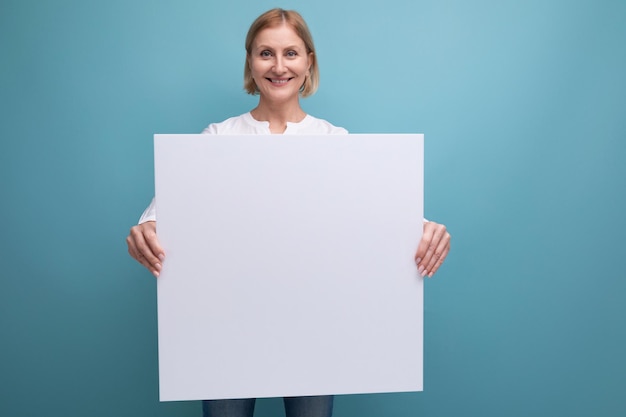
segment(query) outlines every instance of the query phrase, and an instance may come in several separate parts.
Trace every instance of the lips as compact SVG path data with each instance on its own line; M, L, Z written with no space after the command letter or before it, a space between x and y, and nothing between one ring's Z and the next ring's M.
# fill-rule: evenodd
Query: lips
M286 84L289 81L294 78L281 78L279 79L265 78L273 84L280 85Z

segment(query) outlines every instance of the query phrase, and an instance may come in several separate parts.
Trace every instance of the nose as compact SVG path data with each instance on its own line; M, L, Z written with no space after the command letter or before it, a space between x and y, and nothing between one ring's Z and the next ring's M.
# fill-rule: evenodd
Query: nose
M282 56L278 55L275 60L274 65L274 72L278 74L282 74L282 73L286 72L285 62L284 61Z

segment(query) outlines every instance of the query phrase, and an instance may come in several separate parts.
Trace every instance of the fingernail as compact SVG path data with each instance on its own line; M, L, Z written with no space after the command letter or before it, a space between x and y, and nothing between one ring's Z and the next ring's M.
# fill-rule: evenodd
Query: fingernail
M418 272L420 275L420 276L424 277L424 267L422 266L418 268Z
M155 269L158 271L160 271L162 267L162 265L158 263L154 265Z
M415 261L417 263L415 264L419 266L419 262L420 263L422 259L418 257Z
M153 271L153 276L154 274L155 278L158 278L159 276L159 272L157 271Z
M165 257L163 254L159 254L158 257L161 262L163 262Z

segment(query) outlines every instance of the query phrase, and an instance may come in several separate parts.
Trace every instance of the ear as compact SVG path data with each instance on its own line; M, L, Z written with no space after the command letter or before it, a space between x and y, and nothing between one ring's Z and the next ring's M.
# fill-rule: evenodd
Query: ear
M313 65L315 61L315 55L313 52L309 52L308 57L309 64L307 70L307 75L310 76L311 74L310 70Z

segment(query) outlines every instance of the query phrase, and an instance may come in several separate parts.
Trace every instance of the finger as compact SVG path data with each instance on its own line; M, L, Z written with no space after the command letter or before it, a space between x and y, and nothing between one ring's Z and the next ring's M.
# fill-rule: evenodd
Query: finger
M422 236L415 255L416 264L419 266L425 258L428 249L433 237L433 228L428 223L424 223L424 228Z
M144 234L145 240L150 249L151 253L155 256L162 262L164 258L164 251L159 242L157 237L156 230L156 226L155 222L146 222L144 228L142 229Z
M445 226L432 223L433 224L425 225L425 229L420 246L424 243L427 247L423 256L418 264L418 269L423 277L430 266L434 266L435 261L432 260L434 254L443 236L446 231Z
M129 234L126 239L126 241L128 248L128 252L132 258L133 258L139 262L141 262L142 255L137 251L136 246L131 232Z
M445 232L438 240L433 239L433 243L429 249L428 253L432 252L428 262L424 268L427 275L430 275L432 271L436 264L439 260L448 246L449 245L450 237L449 233Z
M153 265L151 265L141 253L138 253L135 259L143 266L150 271L153 275L158 276L159 272Z
M161 262L157 256L153 251L149 240L155 240L157 236L152 237L149 232L144 231L144 227L140 226L134 226L131 230L131 235L134 242L137 253L143 256L148 263L154 266Z
M146 226L138 225L132 228L129 236L127 239L130 254L140 263L152 272L157 277L161 269L161 260L153 252L144 234ZM152 239L156 241L156 233Z
M440 259L437 263L433 268L432 270L428 275L429 278L432 278L436 273L439 268L443 263L443 262L447 256L447 255L449 251L449 247L444 253Z
M151 273L155 274L155 271L158 275L158 271L151 265L149 263L141 253L137 251L136 246L130 234L127 238L128 251L131 257L133 258L143 266L147 268Z
M441 254L437 261L433 267L428 273L428 277L431 278L435 274L446 258L450 250L450 244L448 244L444 249Z

